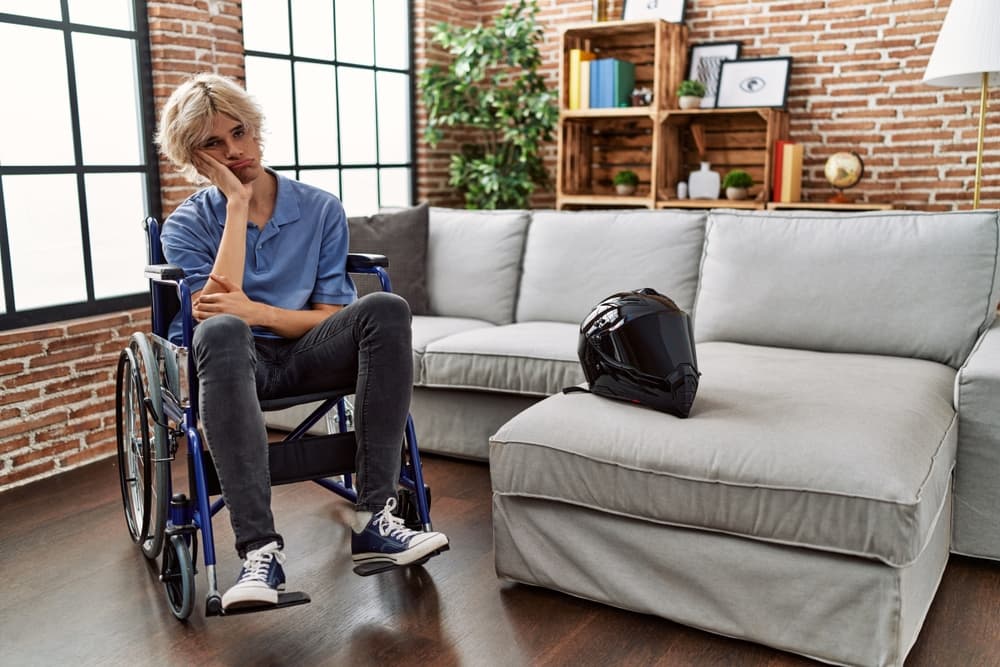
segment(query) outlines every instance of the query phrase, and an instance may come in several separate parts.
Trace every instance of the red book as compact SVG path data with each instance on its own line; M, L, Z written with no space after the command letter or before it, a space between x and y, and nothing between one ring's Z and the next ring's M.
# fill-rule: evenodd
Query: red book
M771 201L776 202L780 202L782 174L784 146L792 142L785 140L776 140L775 145L774 152L772 161L773 165L772 174L772 188L770 194Z

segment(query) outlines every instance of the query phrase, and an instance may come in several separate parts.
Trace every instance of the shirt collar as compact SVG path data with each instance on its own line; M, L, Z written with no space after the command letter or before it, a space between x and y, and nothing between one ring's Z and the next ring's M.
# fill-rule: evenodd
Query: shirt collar
M296 221L300 218L300 210L298 200L293 190L292 183L288 178L279 173L275 172L269 168L264 169L276 177L276 186L277 190L275 207L271 220L275 225L279 226ZM209 194L216 220L219 225L224 226L226 218L226 198L217 187L211 186Z

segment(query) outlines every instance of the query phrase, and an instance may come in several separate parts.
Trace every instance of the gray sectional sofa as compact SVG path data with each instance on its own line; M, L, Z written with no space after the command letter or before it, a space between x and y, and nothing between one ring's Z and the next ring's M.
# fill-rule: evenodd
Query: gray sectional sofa
M498 575L841 664L899 665L915 640L951 551L1000 560L1000 325L994 322L999 292L1000 223L996 211L941 213L894 212L846 214L713 211L475 212L431 208L426 279L432 314L414 316L414 418L422 450L489 461L493 486L496 563ZM584 381L576 353L579 322L599 300L613 292L653 286L692 314L702 381L688 420L583 393L561 394L560 389Z

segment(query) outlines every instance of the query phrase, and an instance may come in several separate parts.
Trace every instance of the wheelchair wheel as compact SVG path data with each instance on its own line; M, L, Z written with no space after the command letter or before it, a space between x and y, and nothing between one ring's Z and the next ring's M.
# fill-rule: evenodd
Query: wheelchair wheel
M120 355L116 380L116 426L119 472L125 517L131 540L140 545L143 553L149 559L156 558L162 547L169 500L169 455L158 372L153 352L145 336L137 333Z
M195 589L195 576L193 563L189 546L183 535L176 534L171 536L169 540L164 546L162 553L162 563L160 579L164 586L168 604L173 615L180 620L185 620L190 614L193 608Z

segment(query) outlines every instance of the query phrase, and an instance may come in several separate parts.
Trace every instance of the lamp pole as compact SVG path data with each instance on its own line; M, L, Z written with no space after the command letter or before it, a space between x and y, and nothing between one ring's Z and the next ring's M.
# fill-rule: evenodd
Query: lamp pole
M987 110L988 88L988 81L989 73L983 72L981 76L981 97L980 102L977 155L974 190L974 196L973 209L979 209L980 199L985 127Z

